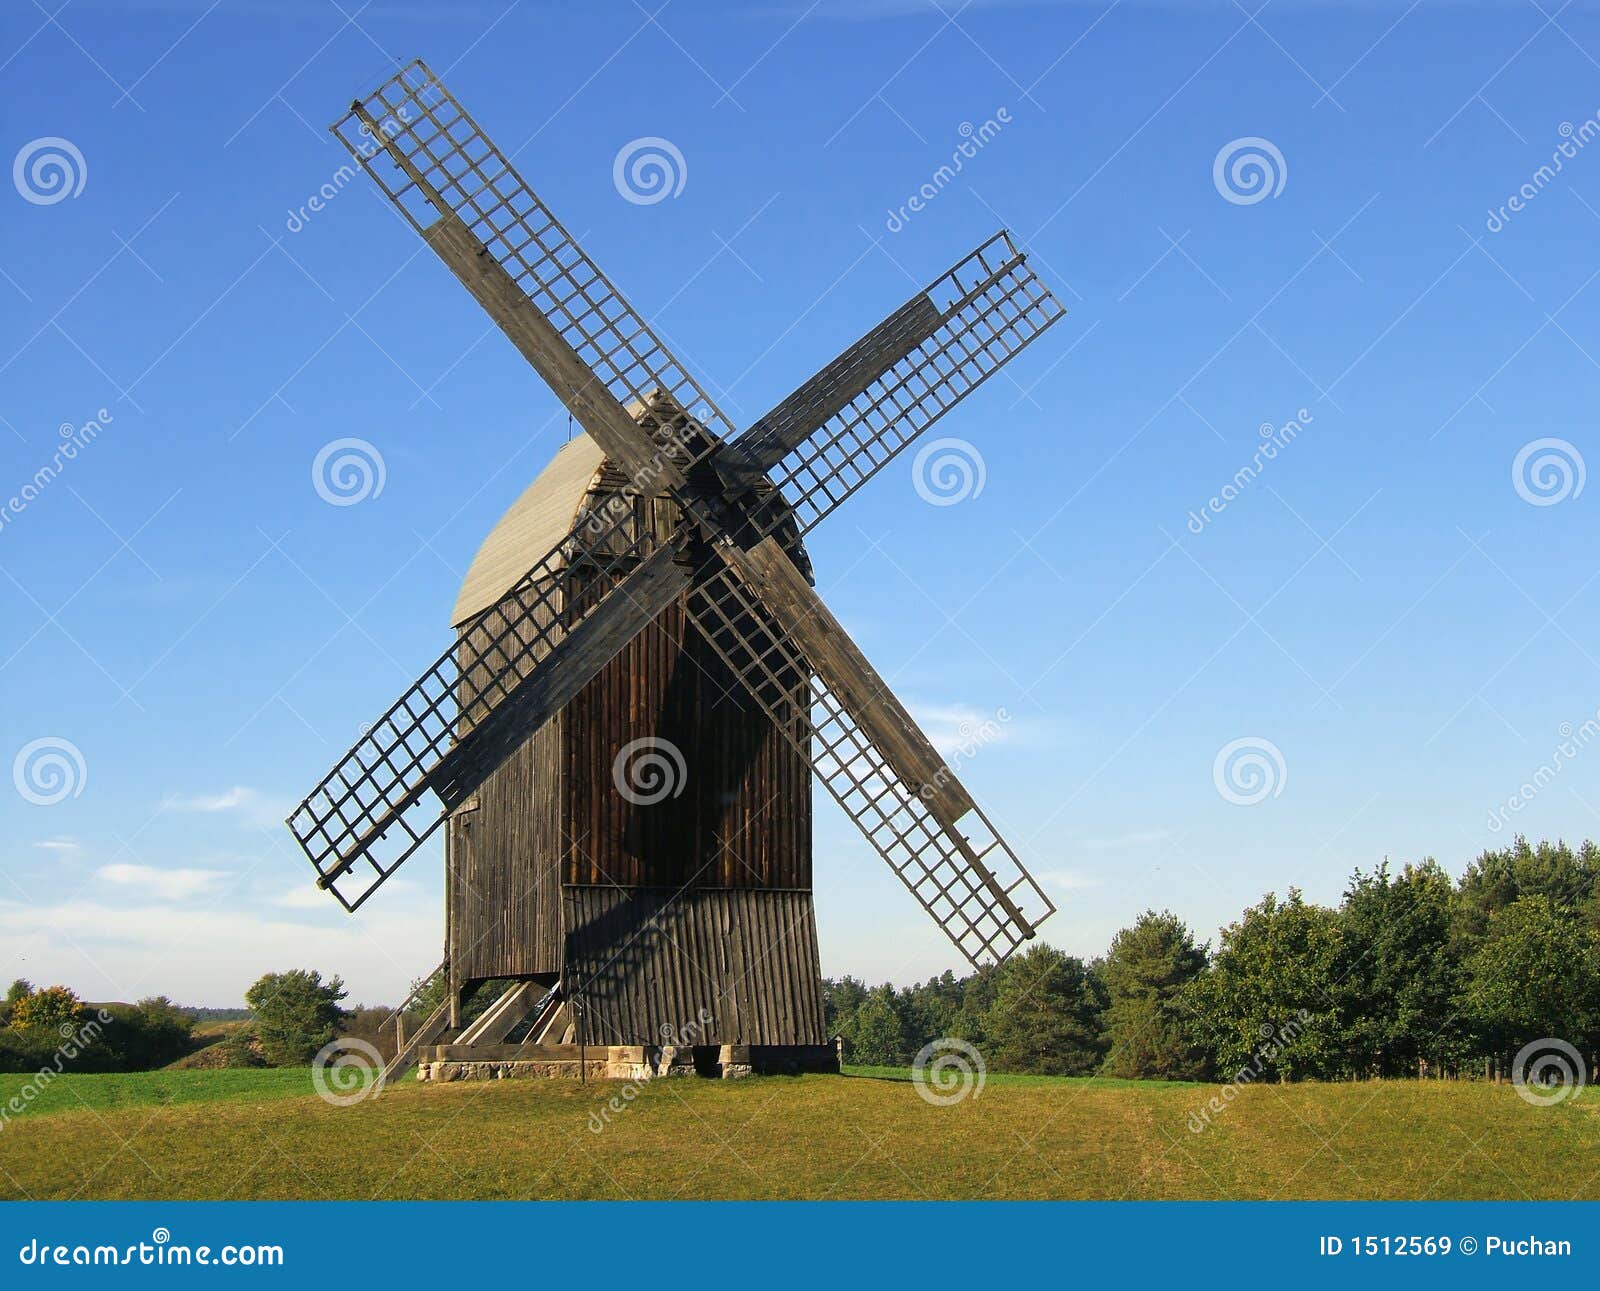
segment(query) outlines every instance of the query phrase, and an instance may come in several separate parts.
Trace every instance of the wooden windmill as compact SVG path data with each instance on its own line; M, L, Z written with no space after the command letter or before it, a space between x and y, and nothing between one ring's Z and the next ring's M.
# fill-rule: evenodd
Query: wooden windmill
M427 67L419 60L353 106L332 129L584 428L501 520L476 557L455 606L455 643L375 722L288 819L326 888L352 911L445 823L448 1001L402 1050L435 1077L578 1070L645 1075L690 1060L734 1072L828 1066L812 895L810 804L813 778L829 791L904 883L973 964L1006 958L1054 907L813 589L803 536L1064 312L1001 231L900 307L740 435ZM462 997L491 978L511 984L463 1031Z

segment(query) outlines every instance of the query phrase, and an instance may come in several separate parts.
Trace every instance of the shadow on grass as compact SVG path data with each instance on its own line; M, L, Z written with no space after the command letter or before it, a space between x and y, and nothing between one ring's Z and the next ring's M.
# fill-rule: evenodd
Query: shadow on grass
M1117 1089L1191 1089L1207 1087L1206 1082L1131 1079L1096 1076L1063 1076L991 1072L985 1075L985 1087L1047 1088L1051 1087ZM840 1075L852 1079L908 1083L913 1079L911 1068L843 1064Z

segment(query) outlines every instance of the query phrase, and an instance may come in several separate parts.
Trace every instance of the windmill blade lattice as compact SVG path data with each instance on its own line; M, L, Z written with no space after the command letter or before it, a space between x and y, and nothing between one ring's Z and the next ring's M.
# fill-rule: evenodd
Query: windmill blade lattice
M653 553L661 561L653 532L629 511L608 516L600 524L582 523L528 571L506 595L465 626L460 642L445 652L374 722L288 818L288 826L319 873L319 882L352 911L435 833L444 817L425 797L432 789L448 812L482 776L462 776L461 766L480 766L469 731L484 745L502 734L486 722L509 705L534 676L548 672L576 651L574 633L584 622L617 619L642 626L652 615L627 578L581 616L573 614L565 591L573 569L623 575L635 573ZM604 658L590 658L591 677L616 651ZM530 735L538 723L525 713L523 728ZM669 599L688 583L686 573Z
M725 567L698 582L689 602L689 618L799 752L809 759L817 776L879 854L972 964L1008 957L1056 907L971 799L941 758L925 775L902 774L794 642L772 617L764 602Z

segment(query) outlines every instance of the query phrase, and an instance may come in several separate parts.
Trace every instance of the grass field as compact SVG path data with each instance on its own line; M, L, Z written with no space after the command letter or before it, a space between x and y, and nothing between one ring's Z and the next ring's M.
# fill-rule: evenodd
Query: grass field
M1592 1094L1549 1108L1528 1105L1507 1085L1402 1082L1248 1087L1197 1134L1189 1120L1219 1089L1199 1085L991 1076L981 1095L944 1108L923 1102L904 1072L858 1068L846 1077L655 1081L626 1102L616 1082L515 1081L426 1086L408 1080L350 1108L331 1106L311 1092L308 1071L169 1071L133 1075L61 1077L0 1129L0 1195L11 1198L1159 1198L1600 1198L1600 1102ZM0 1076L0 1105L21 1091L25 1077Z

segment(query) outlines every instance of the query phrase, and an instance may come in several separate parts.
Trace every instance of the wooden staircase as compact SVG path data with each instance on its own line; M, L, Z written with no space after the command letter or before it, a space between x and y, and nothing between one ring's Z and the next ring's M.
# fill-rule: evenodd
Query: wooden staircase
M441 975L448 974L448 962L444 961L421 981L384 1023L393 1022L396 1034L396 1053L384 1068L382 1079L386 1082L402 1074L415 1061L419 1048L450 1039L451 1002L448 993L436 1009L408 1036L405 1030L404 1013Z
M386 1082L402 1073L415 1061L417 1052L422 1046L436 1043L448 1038L446 1034L450 1029L450 1002L446 998L411 1035L404 1035L395 1055L385 1067L383 1077ZM396 1021L397 1029L402 1025L398 1016Z

